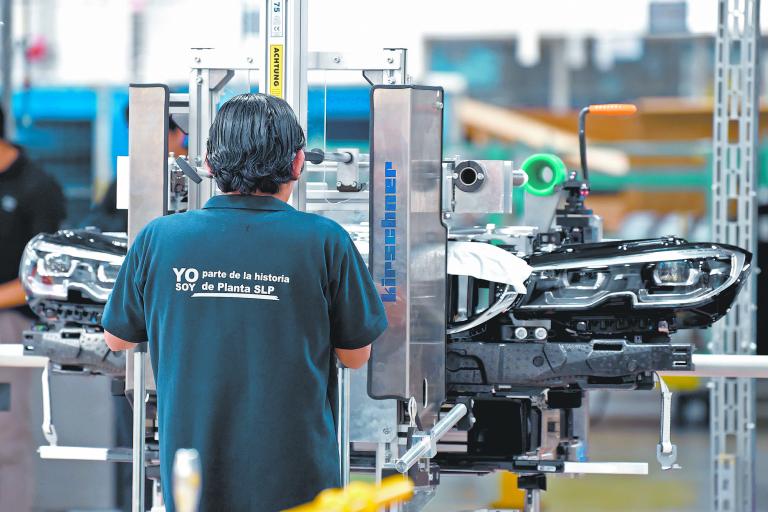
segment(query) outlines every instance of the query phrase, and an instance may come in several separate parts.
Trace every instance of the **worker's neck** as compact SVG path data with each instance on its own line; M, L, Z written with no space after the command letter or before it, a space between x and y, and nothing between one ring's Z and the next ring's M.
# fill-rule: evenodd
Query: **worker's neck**
M264 196L273 197L282 201L288 203L293 190L293 182L289 182L284 184L281 184L277 193L273 194L264 193L259 191L253 192L249 195L258 196ZM244 195L237 192L230 192L226 195Z
M16 160L19 155L19 150L14 146L8 142L0 138L0 173L7 171Z

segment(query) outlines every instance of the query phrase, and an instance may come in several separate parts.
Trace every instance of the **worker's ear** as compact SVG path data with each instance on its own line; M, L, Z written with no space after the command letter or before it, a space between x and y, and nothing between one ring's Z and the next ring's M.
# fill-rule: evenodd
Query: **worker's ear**
M291 176L293 180L298 180L302 172L305 160L305 155L303 149L299 149L296 153L292 165L292 176Z

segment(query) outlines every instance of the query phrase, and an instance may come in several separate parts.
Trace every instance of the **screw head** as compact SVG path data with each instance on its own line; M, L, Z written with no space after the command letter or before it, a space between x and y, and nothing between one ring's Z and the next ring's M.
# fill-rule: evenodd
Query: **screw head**
M547 335L547 331L544 327L539 327L534 330L534 337L538 340L542 340L546 339Z
M195 56L194 61L197 63L201 62L201 58L200 57L196 57Z
M253 58L251 57L247 57L246 61L250 64L251 63L253 63Z
M395 60L391 57L388 57L387 59L387 63L392 64L394 61Z
M537 356L533 358L532 362L535 367L541 367L544 363L544 358L541 356Z
M336 184L337 188L338 187L342 186L342 182L341 181L337 181Z
M395 83L395 79L393 77L389 77L387 80L387 83L390 84L390 85Z
M528 334L527 328L523 327L517 327L514 332L515 337L520 340L527 338Z
M198 84L202 84L203 82L203 78L201 77L197 77L196 82Z
M341 62L341 58L337 56L333 58L334 63L338 63L337 64Z

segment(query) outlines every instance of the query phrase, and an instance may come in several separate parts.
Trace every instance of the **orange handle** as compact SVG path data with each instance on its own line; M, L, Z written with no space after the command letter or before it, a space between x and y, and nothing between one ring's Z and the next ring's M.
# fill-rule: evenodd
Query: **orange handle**
M602 116L622 116L631 115L637 112L637 107L632 104L599 104L595 105L590 105L589 110L590 114Z

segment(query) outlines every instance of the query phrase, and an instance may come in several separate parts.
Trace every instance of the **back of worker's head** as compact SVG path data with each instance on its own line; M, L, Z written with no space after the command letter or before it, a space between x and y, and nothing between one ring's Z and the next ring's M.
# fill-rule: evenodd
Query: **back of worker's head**
M0 139L5 140L5 115L4 110L1 105L0 108Z
M226 192L277 194L281 184L294 180L293 163L297 153L305 144L304 133L289 105L283 99L261 94L243 94L232 98L221 106L210 129L207 147L207 163L221 191Z

